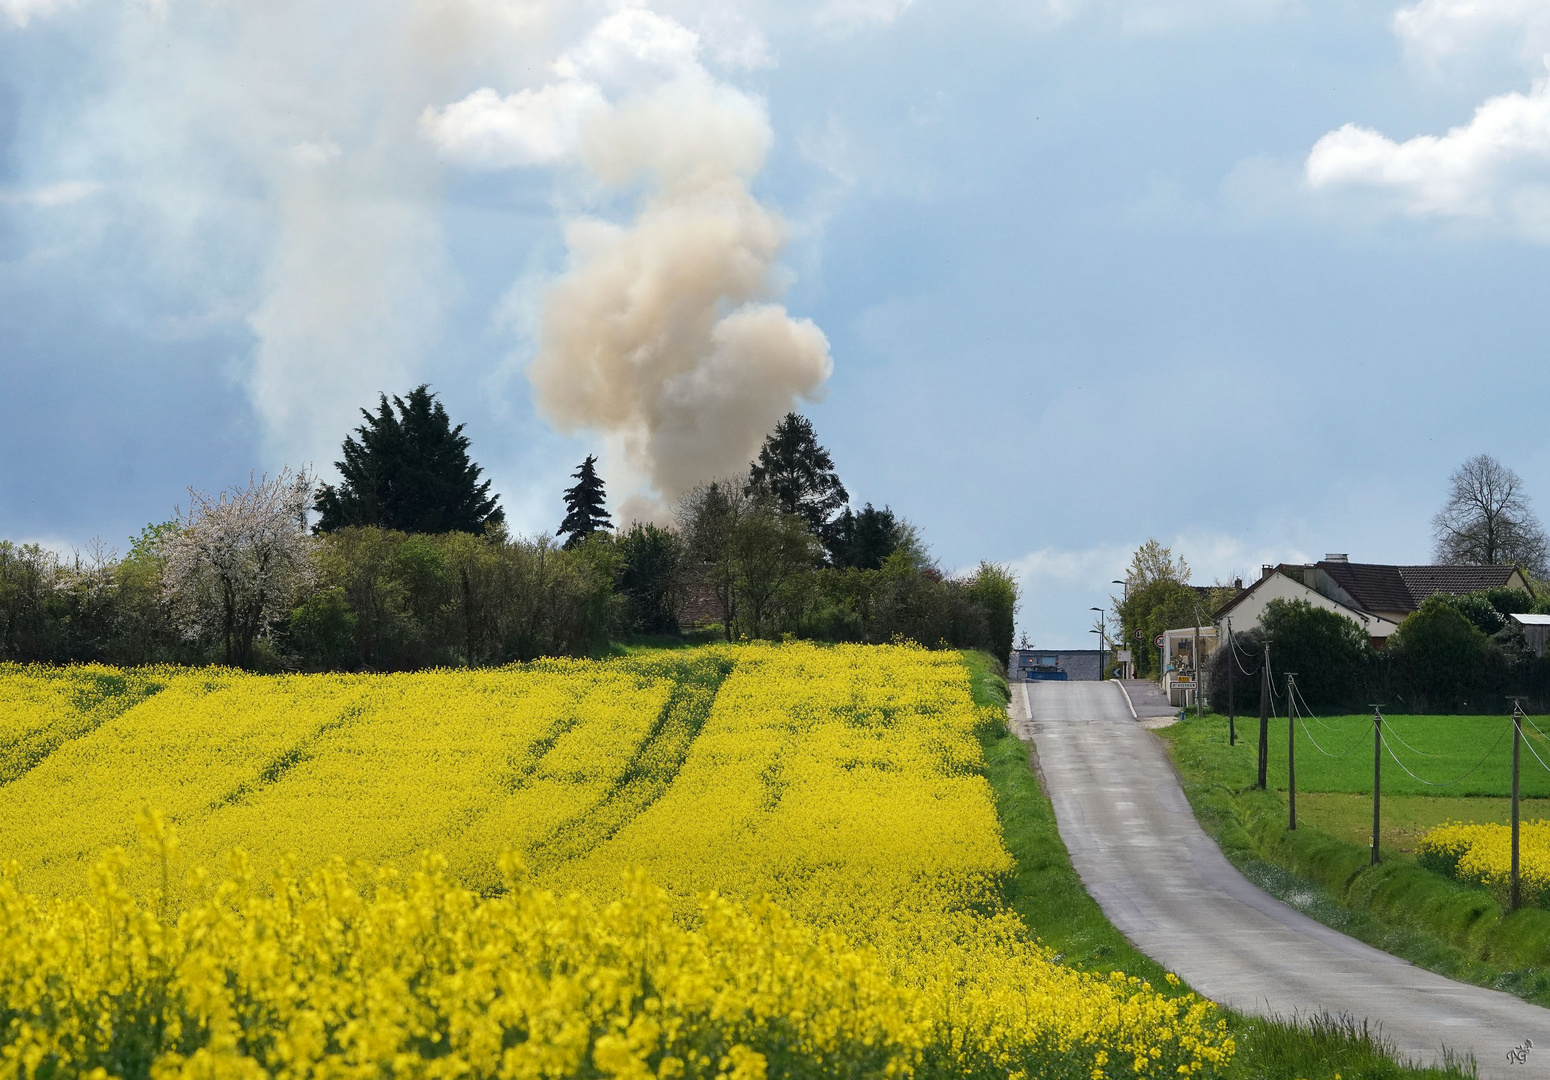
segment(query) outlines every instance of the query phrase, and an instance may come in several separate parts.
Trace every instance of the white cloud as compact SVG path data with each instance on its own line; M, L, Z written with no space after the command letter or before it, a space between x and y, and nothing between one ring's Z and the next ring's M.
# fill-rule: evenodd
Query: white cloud
M71 4L74 0L0 0L0 13L12 21L15 25L25 27L33 17L45 17L55 10Z
M31 188L6 190L0 188L0 203L5 203L43 207L53 207L71 204L91 196L102 190L102 184L89 181L64 181Z
M556 74L565 79L593 80L608 90L636 89L654 82L700 74L699 36L675 20L643 8L626 8L604 20L575 48L561 55L554 64Z
M1440 136L1420 135L1400 143L1372 129L1350 123L1322 137L1309 152L1304 170L1307 183L1316 190L1362 187L1388 192L1398 210L1412 215L1473 218L1502 221L1540 240L1550 240L1550 79L1541 79L1528 94L1515 92L1493 97L1478 107L1471 121Z
M912 4L914 0L826 0L815 14L814 21L819 27L842 32L852 31L871 26L887 26L897 20Z
M1550 5L1543 0L1422 0L1412 6L1400 9L1394 16L1394 30L1412 55L1430 62L1436 62L1504 45L1524 58L1537 61L1550 43Z
M462 164L489 167L549 165L570 158L579 146L583 125L606 108L606 102L596 85L576 80L570 80L518 92L502 97L493 89L483 88L439 111L428 107L421 121L433 143L450 159Z

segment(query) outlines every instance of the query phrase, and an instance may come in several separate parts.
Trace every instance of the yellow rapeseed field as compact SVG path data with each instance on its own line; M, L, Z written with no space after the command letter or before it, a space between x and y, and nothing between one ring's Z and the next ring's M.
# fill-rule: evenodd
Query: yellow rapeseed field
M1012 861L1002 844L975 728L1003 719L974 705L959 657L915 648L745 645L598 662L552 661L481 672L261 677L222 671L160 673L136 705L61 733L55 748L0 789L0 999L0 1075L197 1076L481 1076L763 1080L768 1077L1075 1077L1212 1075L1234 1047L1209 1002L1060 965L1003 902ZM45 727L68 712L39 690L3 694Z
M1417 855L1421 862L1467 883L1483 885L1505 904L1508 900L1511 864L1511 831L1509 825L1450 821L1426 831L1418 844ZM1526 906L1550 902L1550 821L1537 820L1520 823L1519 862L1521 900Z

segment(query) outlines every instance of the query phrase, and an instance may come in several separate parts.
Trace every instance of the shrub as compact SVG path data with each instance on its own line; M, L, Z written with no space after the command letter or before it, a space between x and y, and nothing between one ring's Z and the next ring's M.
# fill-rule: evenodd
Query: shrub
M1413 698L1412 707L1426 711L1446 711L1460 707L1482 688L1486 666L1488 642L1484 634L1453 605L1449 597L1434 595L1423 602L1419 609L1408 616L1389 640L1388 649L1403 685Z
M1351 619L1306 601L1278 599L1267 604L1261 623L1262 630L1271 647L1271 667L1280 691L1285 672L1296 672L1298 690L1307 706L1315 711L1338 707L1353 699L1370 651L1370 644L1364 630Z

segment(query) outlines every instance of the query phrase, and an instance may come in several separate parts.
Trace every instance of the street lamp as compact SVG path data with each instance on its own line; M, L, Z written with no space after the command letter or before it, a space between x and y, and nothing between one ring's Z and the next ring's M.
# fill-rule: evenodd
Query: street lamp
M1133 666L1134 661L1131 661L1129 664L1125 665L1127 676L1131 678L1135 677ZM1128 582L1118 579L1112 579L1111 583L1120 585L1128 590ZM1127 647L1134 647L1127 644Z
M1105 624L1104 609L1099 607L1091 607L1090 610L1098 612L1100 616L1097 628L1091 631L1098 634L1100 638L1098 662L1099 680L1104 681L1104 657L1105 635L1104 628Z

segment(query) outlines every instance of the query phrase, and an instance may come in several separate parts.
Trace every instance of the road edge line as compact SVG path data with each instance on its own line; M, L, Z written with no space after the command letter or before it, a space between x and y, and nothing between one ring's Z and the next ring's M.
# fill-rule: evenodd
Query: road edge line
M1128 707L1132 714L1132 719L1139 722L1139 718L1137 714L1132 701L1129 696L1128 692L1124 686L1122 680L1110 680L1118 685L1126 701Z

